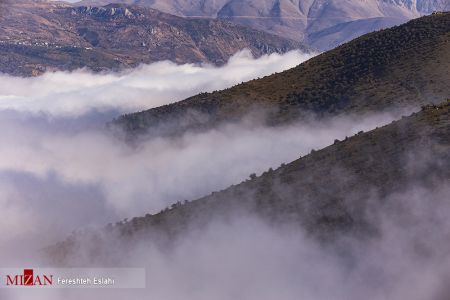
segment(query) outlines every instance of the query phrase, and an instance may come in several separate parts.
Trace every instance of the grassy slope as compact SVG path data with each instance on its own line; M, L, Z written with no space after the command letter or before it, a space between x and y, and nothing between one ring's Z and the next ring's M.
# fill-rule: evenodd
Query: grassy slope
M265 109L269 110L268 123L275 125L301 118L305 111L321 115L336 114L346 112L357 113L379 111L390 108L403 108L407 106L419 106L424 103L444 101L450 94L450 42L450 13L429 16L414 20L400 26L365 35L335 49L318 56L290 70L246 83L218 92L200 94L180 102L120 117L113 123L123 127L132 134L150 131L160 127L165 128L169 134L182 132L190 128L211 127L221 122L237 120L254 110Z

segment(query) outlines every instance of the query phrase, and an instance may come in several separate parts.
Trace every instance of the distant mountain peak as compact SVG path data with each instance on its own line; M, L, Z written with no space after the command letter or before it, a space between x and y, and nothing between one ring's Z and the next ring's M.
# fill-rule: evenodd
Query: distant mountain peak
M436 11L443 11L450 10L450 1L446 0L372 0L368 1L354 0L275 0L199 0L195 1L191 0L85 0L80 3L90 4L95 3L104 4L113 2L118 3L136 4L157 9L169 13L182 16L197 16L226 19L241 24L300 41L309 41L312 46L325 51L363 34L403 23L413 18Z
M450 10L450 2L447 0L380 0L383 2L389 3L405 7L413 11L416 11L422 14L429 14L435 11L445 11Z

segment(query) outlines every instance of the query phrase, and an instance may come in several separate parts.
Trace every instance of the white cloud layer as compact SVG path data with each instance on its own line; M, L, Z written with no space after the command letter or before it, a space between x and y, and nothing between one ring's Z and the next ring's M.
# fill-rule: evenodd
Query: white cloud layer
M271 167L277 167L282 163L292 161L314 149L319 149L333 143L334 139L352 135L361 130L367 130L392 120L394 116L386 114L364 118L345 117L308 124L297 124L283 127L271 128L250 124L238 124L228 125L202 133L188 133L178 138L156 138L144 142L136 148L125 144L103 131L89 129L74 133L58 132L47 129L37 129L28 124L16 123L0 124L4 128L10 128L1 138L5 146L0 148L0 171L31 174L41 179L46 179L50 176L56 176L60 181L70 184L94 185L98 187L109 202L119 214L131 216L150 211L154 212L170 204L180 200L197 198L213 191L222 189L246 179L252 172L261 173Z
M282 71L293 67L313 56L296 51L293 51L283 55L273 54L254 59L248 50L244 50L233 56L226 65L219 67L208 65L196 65L190 64L180 65L167 61L159 62L118 73L97 74L84 70L80 70L73 72L56 72L48 73L36 78L19 78L6 75L0 75L0 110L13 110L21 112L38 113L45 113L54 116L76 117L87 113L92 110L103 111L112 110L122 112L133 112L151 108L178 101L201 92L206 92L226 88L244 81Z

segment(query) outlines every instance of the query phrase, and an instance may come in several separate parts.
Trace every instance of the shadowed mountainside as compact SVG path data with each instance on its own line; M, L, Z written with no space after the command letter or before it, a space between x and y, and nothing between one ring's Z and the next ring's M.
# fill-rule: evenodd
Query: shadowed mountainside
M430 188L450 179L450 100L440 105L430 105L422 108L420 112L367 133L360 133L343 141L337 141L332 145L294 161L275 170L271 169L259 176L251 175L251 179L221 191L191 202L177 203L157 214L134 218L128 221L111 224L97 232L91 231L74 234L66 240L48 249L49 253L61 263L70 264L70 259L84 252L94 263L114 248L111 244L124 243L133 248L133 241L151 240L168 241L190 229L204 226L212 220L225 219L250 212L273 224L297 224L313 237L325 241L333 240L343 233L365 238L377 232L377 228L370 222L373 215L373 209L388 205L387 199L394 194L406 192L413 188L423 187Z
M112 123L125 130L131 136L144 133L151 134L179 134L191 129L211 128L223 122L237 121L249 114L257 112L264 112L270 125L284 124L312 114L322 117L349 112L359 114L397 108L418 107L423 104L431 102L435 103L447 98L450 94L450 13L421 17L403 25L363 36L335 49L322 54L290 70L241 84L225 90L211 93L204 93L179 102L141 112L121 116Z
M162 60L169 60L179 63L202 63L224 64L235 52L249 48L255 57L272 53L282 53L296 49L308 51L301 43L224 21L208 19L182 18L147 8L114 4L103 7L74 7L66 3L58 2L21 0L21 1L1 1L0 6L0 72L21 76L38 75L47 70L70 70L87 67L95 71L110 70L117 70Z

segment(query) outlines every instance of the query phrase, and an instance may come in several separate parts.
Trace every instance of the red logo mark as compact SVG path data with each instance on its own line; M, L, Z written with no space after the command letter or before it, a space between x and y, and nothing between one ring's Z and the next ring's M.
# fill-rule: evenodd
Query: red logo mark
M32 269L24 269L22 275L7 275L6 278L6 285L9 286L42 286L53 285L53 275L38 275L34 276L34 270Z

